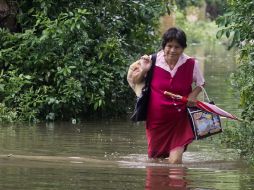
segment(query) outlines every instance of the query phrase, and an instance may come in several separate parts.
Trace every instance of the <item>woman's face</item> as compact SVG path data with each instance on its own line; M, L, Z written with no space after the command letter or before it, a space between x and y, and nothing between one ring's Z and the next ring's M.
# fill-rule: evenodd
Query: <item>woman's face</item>
M171 61L177 61L182 53L183 53L184 49L176 40L175 40L168 42L165 47L164 50L164 55L166 60Z

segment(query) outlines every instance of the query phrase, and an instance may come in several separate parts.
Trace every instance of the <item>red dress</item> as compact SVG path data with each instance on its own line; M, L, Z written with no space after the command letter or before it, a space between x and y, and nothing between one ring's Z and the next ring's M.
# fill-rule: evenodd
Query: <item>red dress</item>
M195 62L193 59L188 59L185 63L180 66L176 72L173 78L169 72L157 66L155 66L153 73L153 77L151 83L151 92L149 101L146 125L146 131L148 146L148 154L149 158L164 158L169 156L170 151L176 148L181 147L185 147L194 140L194 135L188 118L186 104L176 100L164 95L164 91L167 91L184 96L188 96L192 91L193 71L194 66Z

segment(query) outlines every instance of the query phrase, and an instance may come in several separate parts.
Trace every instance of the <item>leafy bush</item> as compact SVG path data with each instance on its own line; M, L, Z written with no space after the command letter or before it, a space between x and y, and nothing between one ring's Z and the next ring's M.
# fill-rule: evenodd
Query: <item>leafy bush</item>
M231 1L228 12L222 17L218 18L217 23L221 27L216 36L220 38L223 34L230 39L232 43L230 43L228 48L237 47L239 51L239 57L238 61L240 65L238 71L233 74L232 83L239 92L240 90L240 98L241 96L240 105L244 108L242 116L250 121L254 121L254 112L252 111L254 106L254 94L253 96L254 85L253 81L254 81L253 75L254 71L254 41L253 27L254 21L253 17L250 17L250 12L254 7L254 2L250 0L246 1Z
M105 1L68 1L38 0L32 1L22 0L19 5L21 10L17 18L23 32L11 34L8 30L0 29L0 67L2 74L0 86L2 106L10 113L14 110L17 115L13 119L28 121L65 119L89 117L93 115L106 116L119 115L127 112L133 95L126 82L126 71L130 62L142 53L150 53L154 51L154 47L158 42L156 32L160 14L165 14L164 0L158 1L153 0L145 1L119 1L115 0Z
M253 164L254 164L254 149L253 138L254 132L253 123L244 123L244 122L239 124L231 122L229 122L224 130L223 138L221 137L219 142L227 145L232 148L236 149L240 156L245 159L249 161Z
M254 105L254 93L253 95L254 87L254 40L253 42L254 36L253 29L254 19L251 15L254 8L254 2L251 0L244 0L239 1L233 0L229 2L229 8L224 16L218 18L217 22L221 29L217 34L218 39L224 35L230 40L229 48L237 47L239 53L238 58L239 65L238 69L232 76L232 84L236 90L236 92L240 92L240 105L242 108L242 117L245 121L241 126L234 128L228 133L228 137L229 141L227 142L229 146L232 146L241 150L241 154L250 160L254 163L253 144L253 137Z

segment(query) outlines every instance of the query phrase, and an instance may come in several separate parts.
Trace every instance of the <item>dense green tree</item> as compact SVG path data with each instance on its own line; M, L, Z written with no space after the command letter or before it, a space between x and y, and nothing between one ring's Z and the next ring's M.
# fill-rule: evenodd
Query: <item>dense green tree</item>
M240 0L242 1L231 0L229 3L229 8L227 13L223 16L218 18L217 21L218 24L221 28L217 35L220 39L224 34L230 41L229 48L236 47L239 51L239 55L240 55L238 60L240 65L239 71L234 74L234 79L233 83L240 92L241 102L241 106L244 108L242 117L252 121L254 120L254 93L253 95L254 87L253 79L254 67L254 32L254 15L253 17L254 2L251 0Z
M0 119L9 120L2 116L10 113L11 119L28 120L33 121L38 119L45 120L64 119L88 117L92 115L118 115L127 111L133 96L126 82L126 70L130 62L142 53L150 53L154 51L158 42L156 32L160 15L165 13L165 2L155 0L143 1L109 0L80 1L54 0L20 0L19 5L19 13L16 18L21 29L19 33L11 33L6 29L0 29L0 67L1 71L0 84L0 110L3 114Z
M237 93L240 92L240 105L242 109L242 118L246 121L239 124L240 126L233 128L228 128L227 133L227 137L224 139L229 145L241 150L241 155L242 155L249 159L254 163L254 147L253 138L254 132L253 128L254 114L254 50L254 13L253 15L254 4L253 0L229 0L228 3L229 8L224 16L218 18L217 22L221 29L217 34L218 37L226 36L230 40L229 48L236 47L238 51L238 58L239 66L237 71L233 74L232 79L232 83L234 88Z

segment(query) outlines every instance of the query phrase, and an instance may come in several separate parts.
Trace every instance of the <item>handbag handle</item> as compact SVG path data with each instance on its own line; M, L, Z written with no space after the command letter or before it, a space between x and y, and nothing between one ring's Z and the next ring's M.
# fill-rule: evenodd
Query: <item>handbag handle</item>
M198 86L202 89L202 93L203 91L205 98L206 96L207 101L210 102L210 100L206 91L204 87L202 86Z

